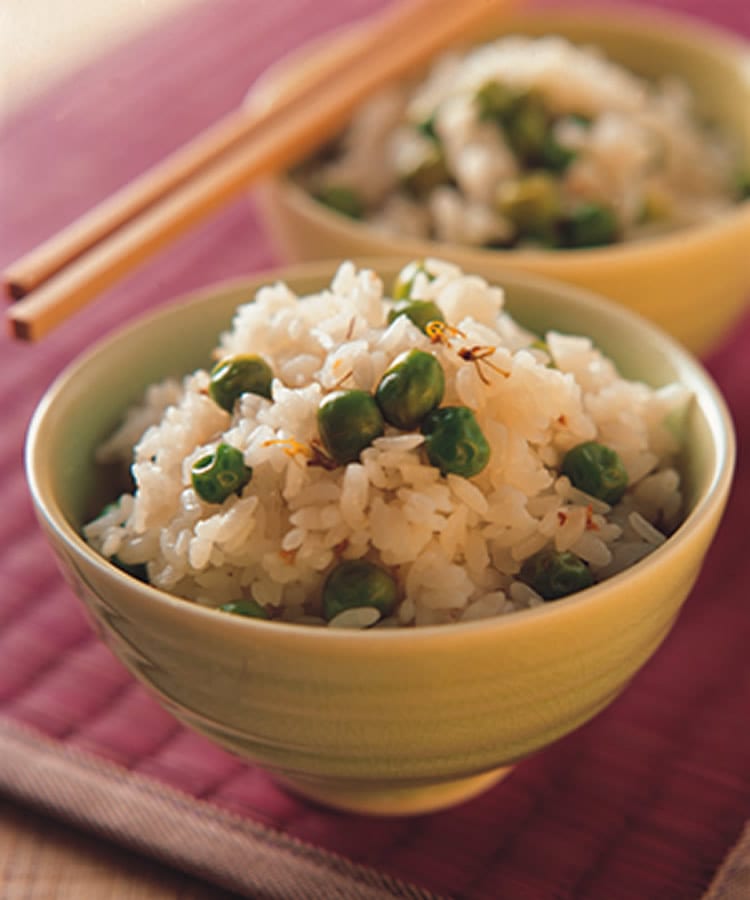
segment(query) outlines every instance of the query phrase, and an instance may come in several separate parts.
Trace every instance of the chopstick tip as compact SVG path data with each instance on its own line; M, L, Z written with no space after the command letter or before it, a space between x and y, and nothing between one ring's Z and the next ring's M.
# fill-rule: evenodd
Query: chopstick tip
M16 318L8 314L7 322L8 330L10 337L16 340L27 342L31 342L35 339L32 328L29 322L23 319Z
M4 291L9 300L14 301L22 299L28 292L26 288L19 282L10 277L6 276L3 280Z

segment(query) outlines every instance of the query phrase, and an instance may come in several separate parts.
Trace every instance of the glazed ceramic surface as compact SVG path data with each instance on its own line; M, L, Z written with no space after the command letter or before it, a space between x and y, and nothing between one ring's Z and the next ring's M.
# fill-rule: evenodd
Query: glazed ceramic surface
M105 472L94 466L94 450L151 381L206 366L219 333L228 327L236 304L250 299L259 285L281 278L298 292L316 291L328 284L335 267L320 263L210 289L135 323L92 349L58 378L39 406L28 433L27 474L39 519L70 583L84 603L96 628L115 653L183 722L272 771L297 790L333 805L374 813L423 811L461 800L492 783L506 767L581 725L609 703L663 641L692 585L719 521L731 483L734 455L733 429L721 398L701 366L668 337L625 310L579 290L514 272L501 277L510 311L528 327L590 334L629 378L639 377L655 386L678 379L693 391L682 463L688 509L686 521L662 547L628 571L564 601L489 621L413 629L353 632L232 617L177 599L131 578L92 551L80 536L80 527L114 492ZM392 278L399 266L376 263L377 271Z
M737 320L750 298L750 200L718 222L635 243L585 250L549 251L488 250L422 241L387 234L328 210L285 177L267 182L259 191L260 203L279 247L289 260L308 260L352 255L405 254L410 257L439 256L457 261L467 272L479 268L501 272L511 267L562 279L606 295L654 321L699 355L714 347ZM503 15L482 37L487 39L511 32L531 34L559 33L578 43L590 43L601 47L613 60L648 78L672 73L692 86L700 110L718 123L742 145L745 159L750 162L750 47L743 41L691 20L653 12L592 12L548 12L512 20ZM248 102L265 104L284 94L286 84L302 77L326 56L333 42L351 40L351 32L343 31L299 52L276 66L254 87Z

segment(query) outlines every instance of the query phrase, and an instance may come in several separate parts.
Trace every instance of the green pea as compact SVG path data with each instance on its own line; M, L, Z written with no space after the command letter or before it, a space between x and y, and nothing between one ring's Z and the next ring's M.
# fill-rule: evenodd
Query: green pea
M565 170L578 155L577 151L560 143L555 136L555 127L557 122L563 122L574 123L583 128L589 128L593 120L582 114L572 113L548 122L545 136L540 141L536 151L530 161L545 169L560 173Z
M567 476L576 488L611 505L616 504L622 497L627 487L628 477L624 466L616 451L595 441L587 441L574 447L566 453L561 466L561 473Z
M440 469L443 475L451 473L470 478L482 471L488 463L490 455L490 447L471 410L463 406L437 408L428 414L422 422L421 430L425 437L425 448L430 464Z
M565 170L577 156L577 152L573 149L560 144L554 135L553 131L550 128L541 146L539 161L540 165L549 170L556 172L561 172Z
M392 323L397 318L403 315L410 319L422 332L427 333L427 325L433 321L445 322L444 315L436 303L428 300L403 300L395 303L388 316L388 322Z
M618 237L618 224L613 211L608 207L594 203L585 203L573 210L564 220L561 224L561 232L563 244L569 248L590 247L610 244L616 241Z
M506 138L517 157L528 164L534 163L540 159L549 133L549 116L543 100L537 92L529 90L519 96L509 114L505 123Z
M213 400L224 409L231 412L237 399L244 393L253 393L271 399L271 389L273 373L269 365L261 357L254 355L237 355L220 360L213 368L210 374L209 393Z
M425 198L434 188L451 181L451 174L447 166L445 157L440 147L433 143L424 157L412 170L403 174L401 180L405 188L416 198Z
M365 210L363 199L352 188L342 185L326 185L319 189L314 195L316 199L324 205L335 211L354 219L359 219L363 218Z
M254 618L269 619L269 615L265 608L253 599L241 599L223 605L219 607L221 611L246 617Z
M439 361L430 353L415 349L400 354L383 375L375 391L375 399L386 421L403 430L414 429L428 413L439 405L443 397L445 386L445 376Z
M392 296L395 301L411 299L411 294L417 274L422 273L430 282L435 278L426 269L423 261L419 260L413 260L401 269L395 280L392 289Z
M322 400L317 413L317 420L321 440L326 450L336 463L344 464L357 460L362 450L384 433L384 421L379 408L372 395L362 390L343 390L331 393Z
M191 478L193 487L200 498L206 502L219 504L235 493L239 494L244 486L252 479L253 469L245 465L242 453L237 449L223 442L217 446L215 451L204 456L192 464Z
M593 575L584 561L570 551L559 552L552 550L545 550L526 560L523 564L518 578L531 587L546 601L555 600L591 586L594 582Z
M346 560L338 564L327 577L323 587L322 600L324 617L328 622L344 610L365 607L374 607L384 616L389 615L395 606L397 598L397 588L393 577L382 568L368 561L361 560Z
M550 175L542 172L535 172L519 179L502 183L497 190L496 199L496 206L499 212L513 224L520 234L545 239L551 238L562 214L562 204L558 184Z
M477 107L479 119L486 121L504 121L512 111L518 100L518 93L501 82L491 80L482 84L475 94L474 101Z

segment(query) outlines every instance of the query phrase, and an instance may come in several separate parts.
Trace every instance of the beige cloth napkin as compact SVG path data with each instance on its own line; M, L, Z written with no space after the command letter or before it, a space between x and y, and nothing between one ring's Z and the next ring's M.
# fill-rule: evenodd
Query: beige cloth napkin
M97 834L150 855L230 889L279 900L297 897L348 900L382 900L397 897L413 900L441 900L437 896L421 888L293 840L253 823L81 752L62 746L20 725L0 718L0 792L83 826ZM726 857L701 900L750 900L750 820L735 846ZM163 822L170 822L170 829L164 829Z
M437 895L372 868L364 866L295 839L81 751L60 744L21 725L0 717L0 796L5 795L91 832L245 896L276 900L443 900Z

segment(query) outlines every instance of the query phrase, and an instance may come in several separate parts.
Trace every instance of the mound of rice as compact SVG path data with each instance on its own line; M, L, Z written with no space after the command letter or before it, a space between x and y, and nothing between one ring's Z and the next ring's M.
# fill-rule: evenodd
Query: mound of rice
M152 585L212 608L242 598L254 598L274 619L322 624L320 594L325 577L339 559L367 558L392 572L400 589L397 609L375 627L425 625L471 620L510 613L544 601L517 577L523 561L544 547L570 550L587 562L598 582L651 552L679 522L681 511L675 423L690 399L678 384L657 389L625 380L587 338L550 332L543 339L523 329L504 310L503 290L442 261L428 260L413 284L412 296L436 301L454 329L448 341L434 343L404 315L386 324L392 305L377 274L343 262L327 291L299 298L282 283L262 287L254 301L240 307L216 352L217 359L236 353L260 353L273 368L272 400L244 393L230 415L209 398L207 369L153 387L99 452L99 461L130 465L135 487L84 528L86 538L98 551L125 564L145 563ZM472 479L442 474L424 458L422 434L388 427L354 462L331 469L313 465L306 450L317 437L316 413L322 397L342 387L372 391L394 358L413 346L435 354L447 375L444 404L470 406L491 448L489 465ZM574 445L593 438L617 450L626 468L630 485L615 508L576 489L558 471L563 454ZM191 486L191 464L223 441L240 450L254 473L250 483L219 505L204 503ZM490 364L464 359L458 351L465 346L495 347Z
M515 91L532 91L545 103L555 141L573 160L564 170L550 171L560 190L560 203L569 215L583 204L602 204L614 214L618 230L616 240L631 240L717 218L740 199L736 183L740 164L737 149L698 118L688 85L674 77L651 83L609 60L595 47L575 45L560 36L531 37L509 36L475 48L464 55L452 52L437 60L422 83L389 87L360 108L332 154L301 169L302 183L315 195L323 195L329 187L354 191L362 208L355 214L387 232L466 245L497 247L534 244L498 206L498 191L538 166L518 157L505 129L481 114L476 92L492 81ZM404 180L432 157L437 144L444 167L444 177L415 196Z

